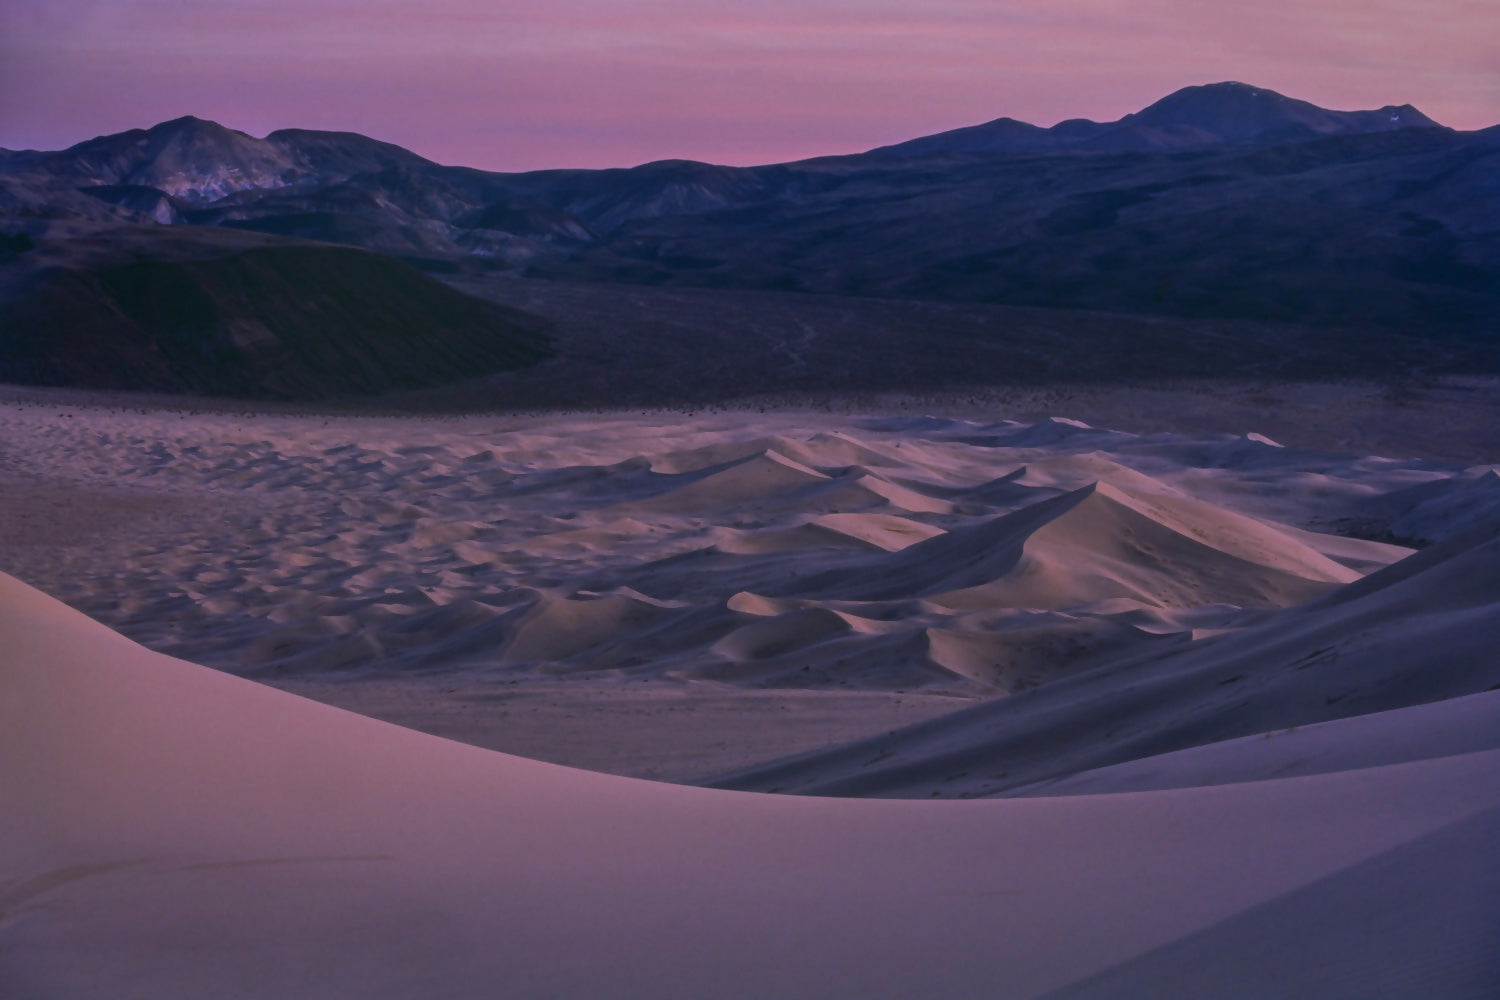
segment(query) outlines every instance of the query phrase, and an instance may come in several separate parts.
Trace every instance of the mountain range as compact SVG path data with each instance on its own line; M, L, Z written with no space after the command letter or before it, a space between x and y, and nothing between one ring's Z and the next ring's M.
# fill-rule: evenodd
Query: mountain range
M937 153L986 153L1068 149L1093 152L1155 152L1192 149L1235 143L1267 144L1440 126L1409 104L1355 112L1332 111L1270 91L1235 82L1184 88L1134 114L1108 124L1072 118L1047 129L1008 118L928 136L874 150L878 155L907 157Z
M194 117L89 140L62 151L0 151L0 230L12 248L0 266L0 302L33 296L39 278L19 240L48 246L55 268L66 244L86 258L106 243L130 243L129 259L154 259L153 241L170 241L178 258L199 238L203 257L222 257L233 229L260 235L262 253L312 240L391 255L469 290L487 274L553 283L784 292L1217 320L1268 321L1319 330L1378 330L1429 338L1446 365L1467 371L1500 365L1492 335L1500 305L1500 127L1468 133L1442 127L1409 105L1340 113L1238 82L1186 88L1116 122L1066 121L1047 129L1006 118L859 153L749 168L668 159L627 169L495 173L434 163L404 149L351 133L282 129L260 139ZM3 362L0 378L27 378Z

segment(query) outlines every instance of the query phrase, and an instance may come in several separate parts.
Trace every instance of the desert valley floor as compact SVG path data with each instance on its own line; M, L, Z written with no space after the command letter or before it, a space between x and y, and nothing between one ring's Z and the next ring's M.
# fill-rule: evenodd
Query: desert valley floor
M116 982L144 984L140 996L1489 996L1499 989L1500 681L1500 474L1488 463L1284 445L1256 431L1126 433L1059 416L1038 421L790 410L422 418L83 406L41 395L0 401L1 749L15 823L0 846L0 971L39 996L104 996Z

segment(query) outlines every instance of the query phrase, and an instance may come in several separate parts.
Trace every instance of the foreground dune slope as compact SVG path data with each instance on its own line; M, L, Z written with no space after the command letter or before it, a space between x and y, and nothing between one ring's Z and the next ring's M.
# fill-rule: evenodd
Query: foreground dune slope
M663 785L581 772L454 744L339 711L145 650L7 577L0 577L0 790L0 995L22 997L902 997L1171 996L1176 979L1192 969L1231 971L1212 996L1366 996L1409 985L1415 968L1426 996L1480 996L1500 984L1487 930L1500 915L1485 863L1500 826L1500 751L1303 778L1141 794L958 802L888 802L768 796ZM1441 908L1433 920L1403 907L1413 900ZM1327 948L1311 948L1306 935L1328 928ZM1274 919L1288 905L1301 922Z
M1500 750L1500 689L1450 699L1202 745L1073 774L1008 791L1007 795L1071 795L1128 792L1255 781L1356 769L1491 750Z

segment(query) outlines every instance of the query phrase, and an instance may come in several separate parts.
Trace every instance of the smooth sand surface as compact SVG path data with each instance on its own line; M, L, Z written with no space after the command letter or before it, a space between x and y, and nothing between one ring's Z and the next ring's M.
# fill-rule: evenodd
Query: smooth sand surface
M1130 761L1010 791L1014 796L1095 794L1204 786L1319 774L1500 749L1500 691L1493 690L1441 701L1258 734Z
M0 969L7 995L59 997L586 997L1484 996L1500 984L1492 932L1500 912L1491 845L1500 829L1500 752L1488 751L1316 776L1134 794L941 803L839 800L721 792L592 774L503 755L403 730L145 650L14 580L0 577L0 630L7 644L0 681L0 756L6 781L6 822L0 829Z

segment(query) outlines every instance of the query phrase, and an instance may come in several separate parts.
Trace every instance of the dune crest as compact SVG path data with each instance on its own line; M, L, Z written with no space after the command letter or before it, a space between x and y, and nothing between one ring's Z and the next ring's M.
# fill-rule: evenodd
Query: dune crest
M946 607L968 610L990 607L1068 608L1123 597L1165 608L1224 603L1255 607L1283 606L1310 598L1332 586L1357 580L1360 574L1259 521L1186 498L1134 493L1103 483L1092 483L1068 494L1040 502L976 526L955 529L902 550L899 555L859 571L815 578L813 586L849 599L878 600L921 596Z

